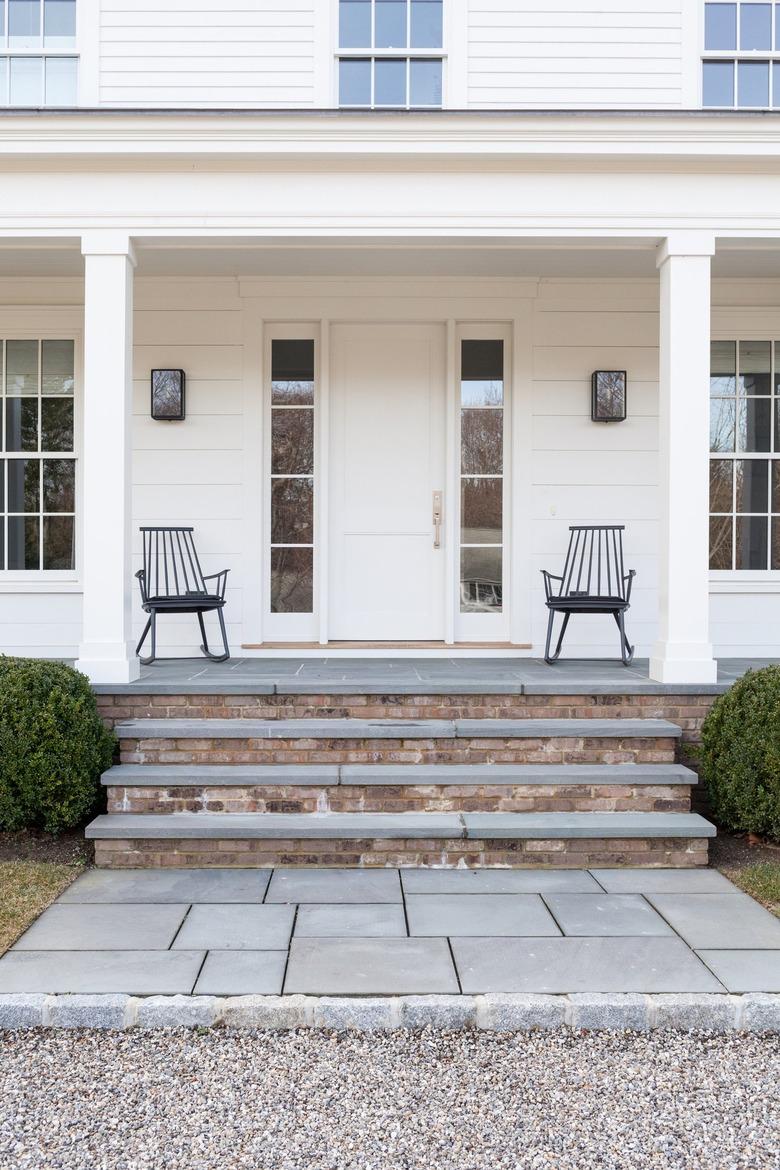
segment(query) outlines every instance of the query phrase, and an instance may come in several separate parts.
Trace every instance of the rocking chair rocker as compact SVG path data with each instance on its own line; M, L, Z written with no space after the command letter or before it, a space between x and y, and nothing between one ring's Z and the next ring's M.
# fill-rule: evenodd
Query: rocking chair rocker
M604 613L613 615L619 630L622 662L628 667L633 660L635 647L630 645L625 632L624 615L630 604L631 591L635 570L624 571L622 536L624 525L607 526L570 526L571 534L563 574L559 577L542 569L549 615L544 660L550 665L559 658L570 616L575 613ZM564 615L555 651L550 653L555 613ZM557 589L552 582L559 582Z
M197 614L203 640L200 650L214 662L226 661L230 656L223 613L228 569L204 577L194 544L192 527L142 527L143 549L143 568L135 574L139 582L143 611L150 615L136 649L136 653L145 666L156 660L156 621L159 613L192 613ZM225 652L214 654L209 647L202 614L216 610ZM140 656L141 649L151 630L151 655L145 658ZM217 582L212 589L206 585L211 581Z

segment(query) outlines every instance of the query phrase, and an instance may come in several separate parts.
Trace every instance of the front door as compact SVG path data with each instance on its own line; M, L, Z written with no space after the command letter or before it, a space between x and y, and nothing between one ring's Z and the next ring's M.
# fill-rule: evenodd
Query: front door
M426 641L444 638L445 553L434 523L434 493L443 492L445 465L445 327L413 324L335 325L332 332L329 577L330 612L329 637L335 640L388 641Z

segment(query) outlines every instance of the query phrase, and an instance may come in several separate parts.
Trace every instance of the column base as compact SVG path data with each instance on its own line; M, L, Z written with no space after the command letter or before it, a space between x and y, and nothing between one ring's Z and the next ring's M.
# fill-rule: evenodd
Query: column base
M694 646L690 645L680 646L662 643L655 647L649 663L649 676L651 680L667 684L714 684L717 680L717 662L713 657L711 645Z
M126 684L134 681L140 677L140 663L131 644L118 643L118 644L81 645L79 649L79 656L75 663L75 667L89 678L90 682L97 684Z

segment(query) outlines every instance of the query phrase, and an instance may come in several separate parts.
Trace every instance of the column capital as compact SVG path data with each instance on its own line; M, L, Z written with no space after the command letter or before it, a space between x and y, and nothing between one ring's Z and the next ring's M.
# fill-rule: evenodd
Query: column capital
M673 232L663 239L658 246L656 256L656 264L659 268L671 257L712 257L715 253L715 233L707 231L693 231L685 231Z
M120 231L95 229L83 232L81 236L81 251L83 256L94 255L106 255L124 256L134 268L137 262L133 241L128 233Z

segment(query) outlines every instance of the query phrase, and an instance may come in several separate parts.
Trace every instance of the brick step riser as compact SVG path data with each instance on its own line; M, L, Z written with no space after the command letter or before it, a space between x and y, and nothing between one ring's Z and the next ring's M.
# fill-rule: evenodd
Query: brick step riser
M578 839L556 840L332 840L273 840L113 839L96 841L96 865L106 868L215 867L252 868L289 867L415 867L419 866L493 868L579 868L633 866L656 868L689 868L707 865L707 840L698 838L608 839Z
M291 785L225 786L210 787L194 784L188 787L112 786L107 788L109 813L157 814L190 813L331 813L464 812L562 812L570 811L689 812L691 803L688 785L579 785L575 786L505 785L366 785L299 786Z
M251 764L260 765L283 764L314 765L357 764L561 764L674 763L676 758L676 740L653 737L637 739L533 739L369 740L283 740L279 739L245 740L236 739L126 740L120 741L120 761L124 764L166 765Z

